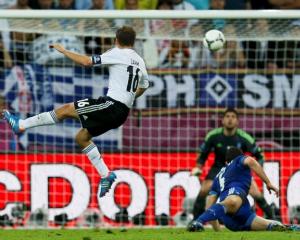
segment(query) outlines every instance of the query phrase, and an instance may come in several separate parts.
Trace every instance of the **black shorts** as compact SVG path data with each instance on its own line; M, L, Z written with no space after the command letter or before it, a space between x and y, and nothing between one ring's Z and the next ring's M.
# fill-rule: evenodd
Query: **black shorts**
M212 166L207 175L205 178L205 180L213 180L219 172L221 170L222 166L218 167L219 166Z
M98 136L112 129L117 128L123 124L126 120L128 116L129 112L129 108L124 104L109 97L105 96L106 97L100 97L97 99L85 99L74 102L75 108L80 118L81 123L83 128L86 128L92 136Z

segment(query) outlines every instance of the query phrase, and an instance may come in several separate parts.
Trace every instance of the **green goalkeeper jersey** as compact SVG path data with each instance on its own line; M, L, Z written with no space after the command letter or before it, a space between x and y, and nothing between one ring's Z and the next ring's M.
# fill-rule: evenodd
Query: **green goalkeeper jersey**
M237 129L234 135L230 136L225 136L223 132L224 132L224 128L217 128L212 130L206 135L204 143L200 147L200 155L197 161L200 164L204 164L210 152L214 150L215 156L215 160L213 164L214 167L223 167L225 164L225 158L228 147L233 146L241 149L245 153L250 153L262 164L264 160L264 156L263 156L261 148L257 146L254 138L249 134L241 129Z

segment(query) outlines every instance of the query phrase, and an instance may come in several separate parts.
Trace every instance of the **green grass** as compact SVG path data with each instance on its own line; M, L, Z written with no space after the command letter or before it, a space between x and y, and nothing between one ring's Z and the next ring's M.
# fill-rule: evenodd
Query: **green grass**
M46 239L53 240L203 240L276 240L300 240L300 232L232 232L225 230L218 232L214 232L211 230L206 230L205 232L193 233L186 232L185 229L165 229L127 229L119 230L121 229L99 230L0 230L0 240L42 240Z

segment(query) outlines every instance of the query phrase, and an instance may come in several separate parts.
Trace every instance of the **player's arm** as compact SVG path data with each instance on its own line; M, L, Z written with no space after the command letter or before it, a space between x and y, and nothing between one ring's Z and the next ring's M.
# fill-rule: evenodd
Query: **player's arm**
M149 78L146 68L143 68L145 69L141 71L143 72L141 80L139 82L138 87L135 94L135 99L139 97L148 89L149 85Z
M147 89L148 88L137 88L135 95L135 99L141 96Z
M250 157L246 157L244 160L244 165L248 166L248 167L258 175L266 185L266 186L270 193L271 193L271 190L275 192L277 197L279 193L279 190L274 186L273 185L270 181L263 169L260 165L254 158Z
M70 51L66 49L60 44L52 44L48 47L53 48L65 55L68 58L76 63L81 65L84 66L92 66L93 64L92 59L88 56L80 54Z

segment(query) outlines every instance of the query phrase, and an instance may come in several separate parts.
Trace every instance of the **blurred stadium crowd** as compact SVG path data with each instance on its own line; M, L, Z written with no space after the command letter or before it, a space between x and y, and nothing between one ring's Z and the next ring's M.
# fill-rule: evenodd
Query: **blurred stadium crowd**
M220 9L230 10L249 9L296 9L300 7L300 2L292 0L262 0L260 1L252 0L180 0L2 0L0 3L0 8L5 9L52 9L75 10L84 10L89 9L94 10L96 9L119 10L125 9L129 10L138 9L142 10L159 9L160 4L165 3L169 5L171 9L180 10L197 10Z
M244 68L261 69L294 68L300 66L300 59L299 42L292 40L271 40L266 38L274 35L270 22L263 19L255 20L242 24L235 22L229 22L222 19L216 19L200 23L197 19L187 20L151 20L150 23L139 19L123 20L125 19L110 20L97 19L86 21L83 25L66 23L60 23L60 25L76 26L88 31L99 30L99 36L88 36L80 38L84 45L85 54L99 54L110 48L113 44L114 38L100 37L101 34L114 27L126 24L133 25L139 34L158 36L162 40L148 41L145 47L145 41L136 44L137 51L145 57L147 63L147 55L151 54L149 68ZM300 7L300 1L265 0L261 1L233 0L205 0L201 1L193 0L18 0L14 1L8 0L1 0L0 8L5 9L56 9L73 10L78 9L105 10L122 9L129 10L146 9L169 10L202 10L213 9L217 10L228 9L295 9ZM33 58L31 49L33 41L39 38L41 34L31 34L19 32L2 32L0 46L0 69L8 68L30 62ZM216 53L212 53L202 47L201 39L205 31L212 28L221 29L229 40L225 49ZM281 21L279 31L288 32L289 36L297 36L300 32L300 21ZM250 40L235 39L243 32L250 32ZM0 25L7 24L2 21ZM163 39L167 35L169 39Z

